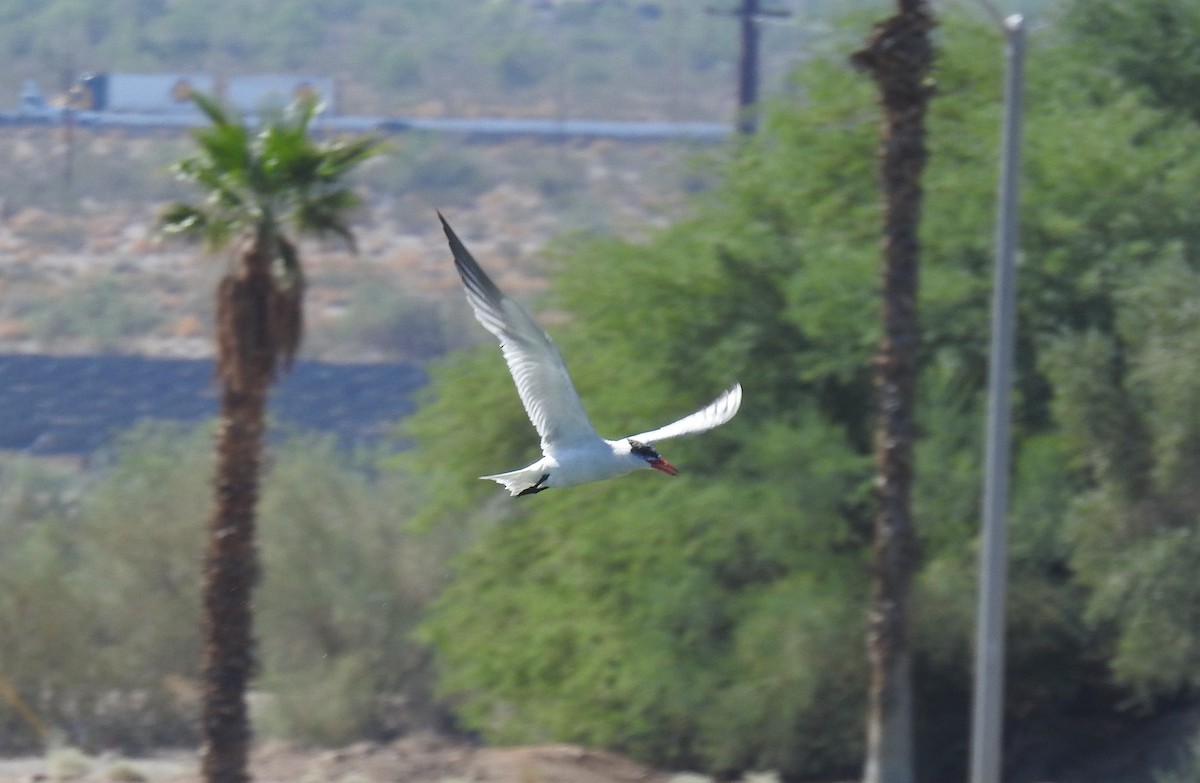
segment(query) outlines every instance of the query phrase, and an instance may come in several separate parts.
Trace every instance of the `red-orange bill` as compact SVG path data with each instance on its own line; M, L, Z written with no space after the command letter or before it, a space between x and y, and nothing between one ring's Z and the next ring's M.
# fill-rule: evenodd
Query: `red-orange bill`
M679 472L677 468L665 459L660 457L655 459L649 460L649 464L652 468L671 476L678 476Z

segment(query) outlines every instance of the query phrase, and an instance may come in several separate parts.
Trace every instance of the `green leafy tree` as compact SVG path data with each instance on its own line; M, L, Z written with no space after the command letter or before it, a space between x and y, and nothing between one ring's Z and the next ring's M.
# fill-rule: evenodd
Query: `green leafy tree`
M1193 479L1200 466L1200 419L1197 415L1195 340L1200 339L1200 273L1176 251L1125 285L1119 300L1116 334L1106 335L1095 331L1060 340L1047 358L1060 393L1056 403L1068 437L1090 481L1066 514L1068 534L1074 544L1071 562L1090 591L1089 612L1091 621L1115 631L1112 665L1120 681L1133 689L1144 703L1200 686L1194 662L1200 653L1200 614L1193 610L1200 598L1193 575L1200 566L1200 510Z
M1194 302L1200 245L1186 225L1198 207L1197 124L1200 115L1194 89L1199 73L1189 53L1200 32L1200 5L1194 2L1170 3L1153 0L1137 3L1069 3L1064 18L1098 75L1085 80L1094 101L1110 109L1113 119L1107 138L1073 138L1070 147L1121 144L1099 168L1071 168L1071 208L1047 222L1043 240L1057 240L1053 269L1076 276L1074 330L1046 338L1040 364L1055 392L1052 406L1080 491L1064 514L1070 566L1088 592L1088 624L1111 635L1111 668L1120 684L1133 690L1142 704L1196 685L1193 668L1200 628L1193 613L1178 610L1195 602L1191 576L1197 566L1197 509L1190 499L1197 438L1189 383L1195 364L1187 345L1197 335ZM1087 196L1115 176L1133 175L1137 190L1105 205ZM1064 285L1033 294L1041 300L1062 299ZM1065 156L1068 142L1030 136L1039 145L1059 146ZM1092 261L1084 267L1068 260L1086 250Z
M1089 621L1114 633L1111 666L1119 682L1133 690L1142 706L1197 686L1193 662L1200 651L1200 620L1185 608L1197 604L1193 575L1200 562L1198 514L1191 485L1200 457L1194 395L1195 360L1189 347L1197 337L1195 305L1200 248L1189 233L1163 230L1196 207L1194 194L1200 174L1191 163L1200 109L1196 96L1200 73L1192 53L1200 36L1200 3L1151 1L1136 3L1069 3L1063 18L1102 69L1115 76L1112 90L1100 100L1160 107L1173 119L1185 118L1191 127L1165 119L1153 132L1162 140L1172 139L1176 151L1160 156L1155 178L1169 196L1143 211L1136 200L1111 218L1122 234L1139 225L1147 232L1141 243L1099 250L1107 284L1116 291L1107 318L1083 333L1062 337L1051 344L1045 364L1057 390L1055 409L1087 485L1066 514L1072 549L1071 564L1089 590Z
M0 621L7 632L0 637L0 727L0 751L34 753L58 734L90 751L115 748L127 753L196 741L198 705L201 561L195 555L203 543L208 487L194 479L213 470L212 424L191 428L149 421L124 434L81 472L28 459L0 464ZM262 486L258 533L263 553L264 581L255 598L264 698L254 724L264 735L311 743L343 744L441 725L446 716L432 698L433 675L427 649L413 637L412 627L441 584L453 538L437 534L413 535L405 525L421 494L411 477L378 470L376 453L346 454L331 439L303 433L280 442Z
M354 247L347 217L359 200L343 183L349 172L379 149L373 138L315 144L307 134L318 106L312 100L298 104L290 114L270 120L256 133L207 96L195 99L212 124L194 133L198 151L176 164L176 175L204 191L207 199L200 205L178 204L166 210L161 220L165 230L201 238L214 250L239 242L231 269L218 283L216 324L217 372L221 385L215 490L204 569L203 736L202 773L209 783L240 783L247 779L248 723L244 691L254 670L250 596L259 570L254 531L267 396L279 370L291 365L303 332L303 269L292 234L336 235Z
M1097 61L1159 106L1183 113L1195 122L1200 122L1200 64L1194 54L1200 44L1200 4L1194 0L1140 0L1136 3L1117 0L1072 0L1066 4L1064 20L1078 38L1089 47Z
M620 429L636 411L649 423L700 402L694 394L735 374L747 389L745 406L732 424L669 455L686 473L674 483L646 480L539 495L536 503L510 503L471 477L530 456L529 426L493 345L435 367L427 401L408 426L418 444L409 463L431 491L422 515L472 541L427 624L449 694L467 724L500 741L552 738L602 743L651 761L724 773L768 767L794 777L852 777L862 760L868 672L861 611L870 591L872 400L871 358L878 341L878 206L872 85L838 60L809 63L794 76L804 100L768 111L759 135L719 165L720 184L697 198L689 217L638 242L593 237L565 238L550 253L554 284L544 306L569 316L554 332L598 427ZM1107 671L1111 628L1089 613L1089 584L1075 579L1075 535L1063 524L1089 481L1058 405L1057 341L1090 331L1112 336L1124 307L1122 290L1176 246L1195 263L1193 215L1200 211L1200 138L1193 127L1129 95L1102 92L1110 83L1079 50L1047 33L1030 50L1013 488L1009 711L1013 747L1066 734L1121 702ZM1002 47L994 32L950 15L939 21L938 100L930 104L922 224L920 383L915 403L923 435L913 446L924 467L913 484L913 513L922 519L912 607L917 771L921 779L962 779L964 774L986 352Z

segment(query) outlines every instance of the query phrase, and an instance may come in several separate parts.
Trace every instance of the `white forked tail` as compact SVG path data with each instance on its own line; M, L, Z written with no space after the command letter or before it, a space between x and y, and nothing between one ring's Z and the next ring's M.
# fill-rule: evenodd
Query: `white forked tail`
M539 484L546 475L546 471L536 465L504 473L481 476L479 478L485 480L491 480L503 485L509 492L511 496L517 496Z

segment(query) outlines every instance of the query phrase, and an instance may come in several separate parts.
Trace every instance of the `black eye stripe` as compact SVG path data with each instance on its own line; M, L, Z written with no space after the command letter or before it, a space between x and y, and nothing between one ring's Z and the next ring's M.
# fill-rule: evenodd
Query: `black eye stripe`
M657 451L650 446L635 440L629 438L629 443L631 447L631 452L636 455L645 459L657 459L661 458Z

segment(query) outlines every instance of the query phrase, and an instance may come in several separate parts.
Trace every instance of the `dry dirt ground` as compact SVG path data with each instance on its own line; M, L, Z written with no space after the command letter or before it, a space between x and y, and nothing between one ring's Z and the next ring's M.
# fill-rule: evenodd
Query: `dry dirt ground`
M253 754L251 772L256 783L670 783L672 775L651 769L614 754L567 745L532 746L513 748L481 748L428 735L415 735L388 744L362 743L334 751L307 750L280 743L266 743ZM110 781L114 783L199 783L196 755L180 752L139 759L95 758L72 753L51 753L45 758L0 760L0 783L33 783L37 781Z
M411 735L387 744L365 742L335 750L309 749L281 742L265 742L252 754L251 773L255 783L699 783L710 780L700 775L652 769L615 754L566 744L511 747L481 747L430 733ZM1012 780L1063 783L1158 783L1162 781L1200 781L1200 746L1200 703L1153 718L1118 741L1093 748L1052 774L1021 768L1009 770ZM85 783L200 783L196 753L185 751L162 752L145 758L88 757L72 750L50 752L45 758L0 759L0 783L57 783L64 780ZM739 783L778 783L779 778L770 773L746 773Z

